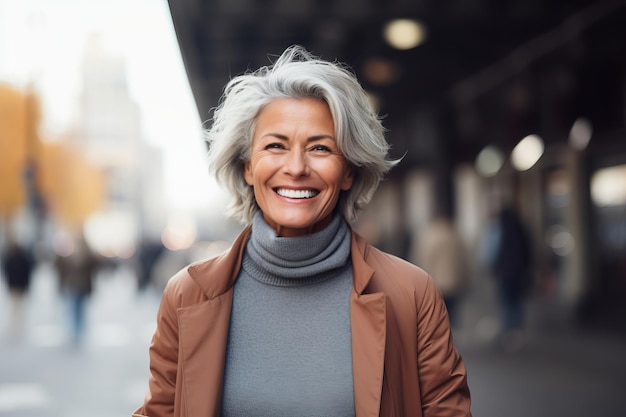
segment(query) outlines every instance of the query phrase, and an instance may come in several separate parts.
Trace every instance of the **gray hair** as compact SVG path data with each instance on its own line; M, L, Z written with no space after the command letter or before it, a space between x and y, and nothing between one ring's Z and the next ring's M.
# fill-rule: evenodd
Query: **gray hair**
M209 147L209 167L216 180L230 192L233 198L228 214L245 224L250 224L255 213L259 210L252 187L244 181L244 165L249 159L256 118L262 109L274 100L284 98L314 98L325 102L329 107L333 118L338 148L354 171L354 180L351 188L341 193L338 203L340 211L349 223L356 220L357 212L369 202L383 177L399 160L388 159L389 145L383 136L385 131L364 90L352 72L341 63L325 61L314 56L301 46L291 46L285 50L273 64L235 77L227 84L218 106L214 109L211 126L205 134Z

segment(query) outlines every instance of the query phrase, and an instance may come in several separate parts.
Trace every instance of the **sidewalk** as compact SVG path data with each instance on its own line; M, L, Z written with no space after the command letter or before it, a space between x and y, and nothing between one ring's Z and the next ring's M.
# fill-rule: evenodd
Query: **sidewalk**
M135 278L128 271L122 270L99 277L87 307L85 342L78 346L72 345L68 330L66 305L58 289L55 277L48 265L41 265L36 272L26 305L24 326L21 341L7 339L6 331L8 324L8 297L4 287L0 287L0 417L78 417L88 415L92 417L129 416L141 403L147 387L148 373L148 347L154 326L159 297L156 293L137 294L135 287Z
M463 326L455 331L455 340L468 368L468 379L472 395L473 415L479 417L584 417L592 416L613 417L626 415L622 399L626 391L626 362L623 358L626 351L626 335L591 329L580 329L565 320L555 319L559 311L545 313L540 301L529 302L527 314L528 320L523 342L519 349L513 351L504 349L496 341L498 326L497 309L489 291L484 289L473 294L463 305Z

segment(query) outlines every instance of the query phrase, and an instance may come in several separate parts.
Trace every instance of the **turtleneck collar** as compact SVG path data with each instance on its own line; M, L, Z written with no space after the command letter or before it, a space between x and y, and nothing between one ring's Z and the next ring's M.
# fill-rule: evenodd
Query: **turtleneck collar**
M298 237L280 237L264 220L261 212L258 212L253 219L251 236L246 248L242 266L251 276L260 281L271 285L288 286L305 285L324 280L334 275L328 273L335 269L345 266L348 261L350 252L350 232L347 223L340 214L335 214L330 224L324 229L318 232Z

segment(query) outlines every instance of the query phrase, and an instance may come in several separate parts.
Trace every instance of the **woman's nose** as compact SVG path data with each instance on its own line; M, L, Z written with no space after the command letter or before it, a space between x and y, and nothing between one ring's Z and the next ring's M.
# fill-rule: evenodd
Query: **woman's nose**
M296 150L290 150L286 155L283 170L290 175L295 176L299 176L306 175L308 171L308 166L307 162L306 157L302 151Z

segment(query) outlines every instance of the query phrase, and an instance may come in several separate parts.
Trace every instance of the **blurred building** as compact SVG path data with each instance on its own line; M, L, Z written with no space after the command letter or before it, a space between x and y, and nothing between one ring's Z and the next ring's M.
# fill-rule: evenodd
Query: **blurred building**
M138 106L131 96L127 80L126 63L122 57L114 55L105 48L98 36L94 35L87 42L82 62L82 92L79 105L79 125L76 140L80 141L89 159L104 171L106 180L105 201L103 207L88 220L86 230L94 244L111 255L127 257L134 253L136 243L145 236L159 237L165 224L166 210L163 188L163 158L160 150L145 141L142 134L141 116Z

